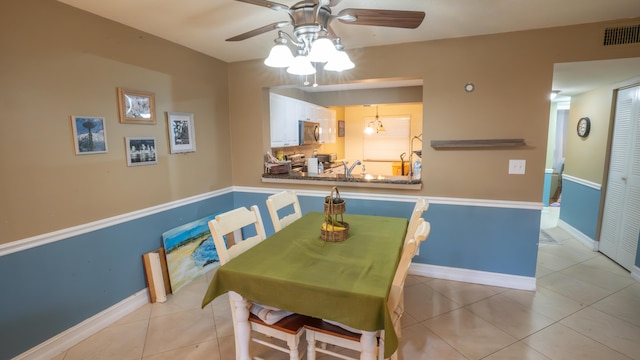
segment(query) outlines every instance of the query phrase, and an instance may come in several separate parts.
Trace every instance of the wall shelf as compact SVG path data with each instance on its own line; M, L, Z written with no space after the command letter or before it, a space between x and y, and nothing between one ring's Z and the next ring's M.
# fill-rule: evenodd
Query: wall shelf
M479 148L502 147L519 147L526 146L525 139L478 139L474 140L431 140L431 147L435 149L469 148Z

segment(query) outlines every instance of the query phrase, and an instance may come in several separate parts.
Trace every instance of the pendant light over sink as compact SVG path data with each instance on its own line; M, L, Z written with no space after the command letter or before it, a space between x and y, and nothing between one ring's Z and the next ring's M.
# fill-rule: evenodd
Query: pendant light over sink
M374 133L378 133L386 131L382 123L383 122L379 120L378 111L378 105L376 105L376 115L375 120L369 122L369 123L366 128L365 127L364 133L370 135Z
M356 67L345 51L341 40L330 26L331 21L337 20L345 24L349 24L414 29L420 26L425 16L425 12L417 11L389 10L377 9L342 9L334 16L331 9L343 0L303 0L291 6L281 4L266 0L236 0L236 1L265 7L273 10L288 13L289 21L281 21L266 25L228 39L225 41L241 41L266 32L283 28L289 25L293 26L293 35L279 29L275 44L264 62L266 66L277 68L286 68L288 73L295 75L311 75L321 68L327 71L341 72ZM294 53L290 50L289 43L294 47Z

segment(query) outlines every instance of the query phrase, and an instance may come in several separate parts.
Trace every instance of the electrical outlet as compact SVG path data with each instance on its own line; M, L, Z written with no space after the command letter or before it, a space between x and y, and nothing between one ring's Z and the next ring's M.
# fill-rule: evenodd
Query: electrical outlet
M509 167L508 174L525 174L526 162L526 160L509 160Z

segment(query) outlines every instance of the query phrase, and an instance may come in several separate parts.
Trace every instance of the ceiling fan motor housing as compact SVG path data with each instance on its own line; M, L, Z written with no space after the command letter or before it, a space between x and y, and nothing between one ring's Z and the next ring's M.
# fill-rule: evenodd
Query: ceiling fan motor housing
M290 13L294 26L293 33L298 38L309 44L318 38L319 32L324 32L329 35L328 25L331 19L331 9L326 6L317 7L316 3L302 2L293 6Z

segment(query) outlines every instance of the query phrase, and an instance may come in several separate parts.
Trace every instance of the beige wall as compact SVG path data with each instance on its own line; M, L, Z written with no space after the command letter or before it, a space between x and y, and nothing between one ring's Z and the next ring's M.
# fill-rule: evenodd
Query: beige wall
M0 84L0 97L3 119L0 134L0 244L113 216L230 186L273 187L260 181L264 153L269 150L268 87L294 84L296 79L279 70L265 68L261 59L227 64L141 32L67 6L53 0L24 0L4 3L0 15ZM424 185L421 191L379 190L375 192L470 198L539 201L542 191L549 105L548 99L554 63L640 56L638 46L601 47L604 26L635 23L638 19L625 21L362 49L348 49L357 69L334 76L320 75L319 82L326 84L373 79L423 78ZM157 125L127 125L118 123L115 89L119 86L155 92ZM74 155L70 115L104 116L107 120L108 154ZM197 153L169 155L165 114L169 110L195 113ZM430 140L477 139L487 138L525 138L527 148L470 150L432 150ZM126 167L124 136L156 136L160 162L154 166ZM527 159L527 175L507 176L508 159ZM464 83L474 82L477 90L471 94L463 92ZM315 188L319 187L282 185L288 188Z
M404 86L406 87L387 88L358 90L330 91L328 92L307 93L305 97L309 102L325 106L343 106L354 105L377 104L404 103L413 103L422 101L422 86Z
M554 63L640 56L640 48L627 46L602 47L601 41L604 28L621 22L610 22L549 29L370 48L348 50L356 65L355 69L335 77L324 74L319 81L324 84L371 79L400 78L423 78L423 153L424 185L421 191L375 190L379 192L464 198L497 199L539 202L542 196L545 165L550 104L548 96L551 90ZM230 117L233 137L243 135L245 142L233 141L233 183L239 186L273 186L261 183L262 154L269 149L268 112L264 110L267 88L272 86L293 85L297 79L278 69L266 69L260 60L229 64ZM501 138L524 138L528 146L518 148L457 150L435 150L429 146L431 140L494 139ZM527 161L525 175L507 175L509 159L523 159ZM476 91L469 94L462 90L467 81L476 84ZM248 134L244 129L259 129ZM632 19L623 24L638 22Z
M551 169L553 166L553 155L555 146L555 142L557 121L557 112L558 104L554 102L551 103L549 118L548 133L547 150L545 164L546 169Z
M572 97L566 141L565 174L573 176L599 184L603 182L611 117L613 94L613 86L609 85L598 88L578 96ZM578 120L583 117L588 117L591 122L591 129L588 137L582 138L578 136L576 130Z
M0 133L0 244L121 214L231 186L230 130L228 120L227 64L210 57L51 0L27 0L23 1L4 1L0 13L0 102L2 110L2 129ZM118 86L155 92L157 125L119 124L115 91ZM75 156L70 115L106 117L108 153ZM185 154L169 154L166 111L194 112L197 152ZM158 165L127 167L124 142L125 136L153 136L157 141L159 156Z

